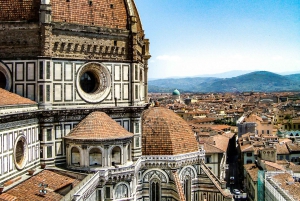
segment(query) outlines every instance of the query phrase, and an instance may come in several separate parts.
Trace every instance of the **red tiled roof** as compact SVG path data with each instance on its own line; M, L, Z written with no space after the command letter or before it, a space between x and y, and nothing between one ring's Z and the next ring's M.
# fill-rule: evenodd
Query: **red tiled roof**
M37 103L27 98L25 98L16 94L10 92L4 89L0 88L0 106L12 105L29 104L37 104Z
M222 135L214 135L213 138L216 144L215 143L215 147L216 147L223 151L224 152L226 152L228 147L229 140L230 139Z
M258 172L259 168L254 164L246 164L245 163L244 168L249 175L251 177L252 181L258 181L258 177L256 176L258 176Z
M284 155L290 154L290 153L285 143L279 144L279 143L275 145L277 150L277 154L286 154Z
M0 196L0 201L17 201L18 200L17 197L14 196L7 193L2 193Z
M59 200L64 197L55 191L60 189L69 185L76 184L79 182L74 178L70 177L48 170L44 170L38 174L33 176L27 180L11 189L0 195L0 200L6 200L4 201L13 200L12 198L17 198L17 200L30 201L37 201L42 200L55 201ZM47 193L44 195L40 195L38 191L42 188L37 185L41 184L39 183L48 184L48 187L46 187Z
M278 185L282 188L296 200L300 201L300 193L299 195L300 187L300 183L298 182L294 182L293 176L287 173L281 173L283 174L278 174L273 176L273 178Z
M93 140L101 140L120 139L129 138L133 137L133 134L129 132L120 125L115 121L109 117L106 113L102 112L94 112L90 114L85 118L70 132L68 136L64 137L67 139Z
M203 147L205 151L206 154L222 153L223 153L225 152L220 149L210 144L206 143L204 143Z
M142 127L143 131L142 139L143 147L142 149L143 155L174 155L181 154L198 151L198 144L195 137L193 132L187 123L181 118L172 111L161 107L154 107L147 110L143 113Z
M280 170L285 171L285 168L283 166L273 162L262 160L261 160L263 164L264 162L265 166L265 167L267 171L271 171Z

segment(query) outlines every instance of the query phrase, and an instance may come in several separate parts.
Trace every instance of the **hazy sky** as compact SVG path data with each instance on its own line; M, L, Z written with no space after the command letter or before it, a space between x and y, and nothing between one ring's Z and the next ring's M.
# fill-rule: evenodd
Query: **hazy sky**
M265 70L275 72L300 71L300 0L214 0L135 0L146 36L150 41L150 52L152 56L149 62L149 78L158 78L178 76L192 76L206 74L212 74L235 70Z

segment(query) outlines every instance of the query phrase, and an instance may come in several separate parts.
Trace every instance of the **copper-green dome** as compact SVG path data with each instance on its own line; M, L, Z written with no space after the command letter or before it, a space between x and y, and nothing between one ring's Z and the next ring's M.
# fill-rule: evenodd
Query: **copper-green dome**
M176 89L175 89L172 94L173 95L180 95L180 92Z

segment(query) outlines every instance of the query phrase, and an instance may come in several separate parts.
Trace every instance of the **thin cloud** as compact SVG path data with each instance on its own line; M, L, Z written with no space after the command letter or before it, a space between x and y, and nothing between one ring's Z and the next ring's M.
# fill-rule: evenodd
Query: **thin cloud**
M280 61L284 59L283 58L282 56L273 56L272 59L276 61Z
M165 55L161 55L156 57L157 60L170 61L180 61L181 59L181 57L177 56Z

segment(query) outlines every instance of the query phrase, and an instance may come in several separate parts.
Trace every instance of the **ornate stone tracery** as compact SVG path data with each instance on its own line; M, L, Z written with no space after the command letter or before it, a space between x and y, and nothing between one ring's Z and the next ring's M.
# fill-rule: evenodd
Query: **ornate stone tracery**
M163 183L168 183L169 181L168 177L166 173L159 169L151 169L147 171L146 171L142 177L143 178L143 182L147 182L151 181L154 177L159 178L159 180Z
M193 166L187 166L183 168L180 172L179 177L181 181L183 181L186 179L184 178L188 176L192 179L196 178L197 174L197 172Z

